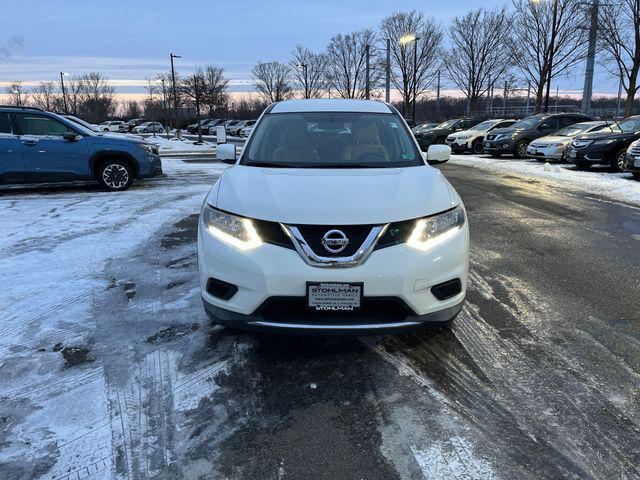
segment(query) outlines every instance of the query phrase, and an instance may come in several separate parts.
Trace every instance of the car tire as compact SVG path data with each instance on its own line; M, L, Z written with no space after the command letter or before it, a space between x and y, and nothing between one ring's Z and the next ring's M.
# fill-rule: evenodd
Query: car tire
M131 166L128 161L117 159L108 159L101 162L96 172L96 177L102 188L108 191L122 191L128 189L133 180L134 174L133 168Z
M478 155L484 153L483 141L479 139L480 140L477 140L472 143L472 147L471 149L473 154Z
M514 157L522 159L522 158L526 158L526 153L528 145L528 142L524 141L521 141L516 144L514 152Z
M587 170L591 167L591 163L590 162L580 161L576 161L575 164L578 169L583 170Z
M610 168L616 172L621 172L624 170L624 166L626 158L626 148L619 151L614 158L610 160Z

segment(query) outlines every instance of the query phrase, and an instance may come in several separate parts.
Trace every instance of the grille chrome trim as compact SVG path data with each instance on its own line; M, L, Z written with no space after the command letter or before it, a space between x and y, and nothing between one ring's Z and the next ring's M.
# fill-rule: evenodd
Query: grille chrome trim
M328 268L346 268L361 265L369 256L373 251L377 243L387 230L388 224L380 226L373 226L362 244L354 254L350 256L340 257L327 257L318 255L314 252L297 227L281 224L282 227L291 239L297 252L306 263L312 266Z

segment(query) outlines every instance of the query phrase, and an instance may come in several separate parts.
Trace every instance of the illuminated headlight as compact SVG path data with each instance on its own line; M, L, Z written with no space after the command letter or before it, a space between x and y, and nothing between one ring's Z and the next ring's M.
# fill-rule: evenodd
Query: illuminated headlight
M262 245L262 241L253 224L250 219L245 218L223 212L205 204L202 211L202 220L210 234L222 241L232 246L241 250L247 250L255 248Z
M137 146L151 154L158 154L158 146L154 145L155 144L138 143Z
M461 204L453 209L440 214L418 220L407 242L408 245L419 250L427 250L438 244L442 243L453 236L465 223L465 211Z
M607 145L615 143L618 140L616 139L600 139L602 140L598 140L594 141L594 145Z

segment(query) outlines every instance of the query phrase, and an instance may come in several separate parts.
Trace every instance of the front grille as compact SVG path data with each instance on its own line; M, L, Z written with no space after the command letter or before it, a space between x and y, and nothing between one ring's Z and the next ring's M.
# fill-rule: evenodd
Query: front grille
M636 157L640 156L640 145L636 146L635 146L630 150L630 154L635 157Z
M270 297L259 307L258 311L265 321L277 323L311 324L321 321L337 325L342 324L349 325L403 322L410 315L414 315L413 311L400 299L395 297L363 297L360 310L351 312L341 311L325 311L317 312L312 309L307 308L306 297Z
M354 255L362 245L369 234L375 225L292 225L298 229L306 242L316 255L326 257L346 257ZM331 230L339 230L343 232L349 241L345 249L337 253L333 253L326 250L322 244L322 237Z

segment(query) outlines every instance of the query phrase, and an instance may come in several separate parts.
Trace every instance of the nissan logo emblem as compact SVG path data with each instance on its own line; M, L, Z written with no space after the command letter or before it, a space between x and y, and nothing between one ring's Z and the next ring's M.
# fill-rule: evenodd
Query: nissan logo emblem
M345 233L337 229L333 229L326 232L323 237L321 241L322 245L328 252L333 253L339 253L343 251L348 245L349 241Z

